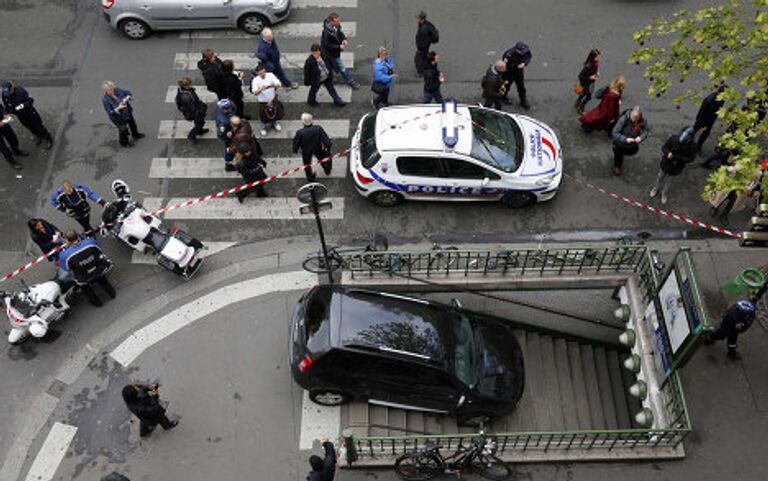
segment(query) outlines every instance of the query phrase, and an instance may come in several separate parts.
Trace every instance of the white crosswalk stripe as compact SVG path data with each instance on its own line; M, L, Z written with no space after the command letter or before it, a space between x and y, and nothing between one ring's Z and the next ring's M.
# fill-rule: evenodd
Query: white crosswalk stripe
M288 22L272 27L275 33L277 39L284 38L313 38L320 39L323 27L323 22L307 23L292 23ZM223 29L219 30L196 30L183 32L179 34L180 39L255 39L255 36L240 30L228 29ZM343 22L343 33L348 37L354 37L357 29L357 22Z
M284 197L275 197L257 198L253 195L240 204L234 196L213 199L196 205L170 211L164 214L166 219L189 220L293 220L297 219L312 220L312 215L303 215L299 212L300 204L299 199ZM321 217L327 219L343 219L344 207L344 198L338 197L330 197L333 207L332 209L321 213ZM163 199L154 197L144 198L142 203L147 209L155 210L163 206ZM175 205L191 200L191 198L173 198L167 201L167 205ZM267 193L269 188L267 184Z
M182 120L162 120L159 127L158 136L159 139L186 139L189 132L193 126L193 122ZM314 124L322 126L330 138L349 138L349 132L350 122L347 118L337 120L316 120ZM275 139L292 139L295 135L296 131L303 127L302 121L297 120L279 121L283 131L276 131L270 127L267 136L258 138ZM214 120L206 120L205 127L210 130L205 134L197 138L201 139L216 139L215 129L216 129ZM259 127L254 124L254 131Z
M236 69L243 71L254 69L259 62L254 53L242 52L225 52L221 53L216 53L218 57L224 60L230 59L234 62ZM185 52L183 53L176 53L174 59L174 70L197 70L197 63L201 57L200 52ZM309 44L306 52L286 53L281 53L281 64L284 69L303 69L304 63L309 54ZM350 69L354 68L354 53L350 52L341 52L341 58L344 63L346 68Z
M291 9L299 9L319 7L328 8L357 8L358 4L358 0L292 0L291 5Z
M221 252L237 244L236 242L224 242L211 241L207 242L203 242L205 249L199 253L199 257L204 258ZM137 251L134 251L132 256L131 263L136 264L155 264L157 261L156 256L152 255L143 254Z
M153 158L149 174L150 178L194 179L241 178L237 172L225 172L224 167L223 157L213 157L211 158ZM283 172L301 165L301 157L286 158L282 157L271 158L267 157L267 171L271 173ZM346 178L347 164L347 157L333 159L332 169L329 178ZM314 165L314 169L319 178L326 177L320 166ZM303 171L295 174L304 180Z
M281 102L286 103L305 103L307 99L309 87L301 85L296 89L280 89L278 94ZM217 99L215 93L209 92L204 85L195 85L196 92L201 101L208 103L215 103ZM344 85L335 85L336 90L343 101L347 103L351 101L352 91L351 87ZM323 103L331 103L332 99L325 88L321 87L317 95L317 101ZM178 88L177 86L169 86L165 98L165 103L174 103ZM257 97L252 95L247 87L243 86L244 98L244 103L257 103Z

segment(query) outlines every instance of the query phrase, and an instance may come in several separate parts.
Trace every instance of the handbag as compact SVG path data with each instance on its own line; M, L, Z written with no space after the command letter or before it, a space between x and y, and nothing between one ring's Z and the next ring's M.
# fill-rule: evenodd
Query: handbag
M579 83L577 83L573 85L573 91L576 95L581 96L584 94L585 90L583 86Z
M277 95L270 103L264 104L263 111L264 117L263 121L271 122L283 119L284 112L284 108L281 102L279 101Z
M379 95L383 94L386 91L387 87L384 83L376 81L373 81L371 88L371 90L375 93Z

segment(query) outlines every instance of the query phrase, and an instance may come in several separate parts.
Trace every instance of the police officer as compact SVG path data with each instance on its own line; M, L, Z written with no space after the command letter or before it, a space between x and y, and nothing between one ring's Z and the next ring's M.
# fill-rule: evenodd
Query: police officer
M34 106L34 100L23 87L16 85L13 82L7 81L2 83L2 99L6 110L16 116L22 125L24 125L36 138L36 144L39 145L45 140L44 148L49 151L54 143L51 134L45 126L38 112Z
M89 200L104 206L107 202L91 190L88 186L80 184L73 184L71 180L65 180L61 182L61 187L55 191L51 197L51 202L54 207L63 212L70 217L74 218L83 228L86 235L89 235L95 231L90 225L90 209Z
M324 452L324 459L314 454L309 459L309 463L312 469L307 476L307 481L333 481L335 475L337 460L333 443L329 442L328 438L324 437L321 441Z
M17 162L14 156L25 157L28 153L19 149L19 141L10 123L14 118L7 112L4 106L0 105L0 153L2 153L8 163L16 170L22 170L21 164Z
M521 41L515 44L515 46L506 51L503 55L503 59L507 65L506 71L504 78L507 83L507 89L505 93L505 103L512 104L508 97L509 87L513 81L515 83L520 100L520 106L526 110L530 109L530 105L527 100L526 89L524 83L524 70L530 62L532 58L532 54L528 45Z
M728 357L732 359L738 359L740 356L737 350L737 340L739 335L747 331L754 321L756 316L755 306L753 302L746 300L740 300L726 311L719 328L708 335L705 341L706 344L712 344L718 340L727 339Z
M316 176L312 168L313 156L319 160L326 159L322 164L322 168L326 175L330 175L332 167L332 158L330 154L332 143L329 137L321 125L313 125L313 116L309 113L302 113L301 118L304 127L298 130L294 136L292 149L295 154L301 149L306 178L310 182L315 182Z
M145 437L149 435L159 423L166 430L174 428L179 423L176 420L172 421L167 418L165 408L161 406L159 401L158 384L140 385L142 384L131 384L123 387L122 392L122 396L129 411L138 417L140 421L140 436Z
M104 108L110 119L118 129L119 135L119 142L121 146L128 147L132 146L128 136L130 131L131 136L135 140L145 137L145 134L139 132L133 115L133 110L130 102L133 94L129 91L116 87L114 82L109 81L105 81L102 85L104 93L102 100Z
M106 275L112 267L112 262L103 252L97 241L92 237L80 238L76 232L70 229L64 232L64 237L67 243L59 255L59 267L66 276L70 275L79 286L91 303L96 306L102 306L102 302L92 288L92 284L98 283L111 298L116 298L116 291L107 279Z

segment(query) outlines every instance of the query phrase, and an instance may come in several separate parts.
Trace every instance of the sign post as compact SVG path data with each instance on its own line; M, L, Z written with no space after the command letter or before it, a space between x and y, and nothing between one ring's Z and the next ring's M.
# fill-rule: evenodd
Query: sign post
M330 266L328 250L320 217L320 212L332 209L332 204L330 200L324 200L327 196L327 188L322 184L314 182L305 185L300 188L297 194L297 198L302 204L300 207L300 213L305 215L310 213L314 214L322 247L324 266ZM329 282L333 285L333 273L331 269L328 269Z

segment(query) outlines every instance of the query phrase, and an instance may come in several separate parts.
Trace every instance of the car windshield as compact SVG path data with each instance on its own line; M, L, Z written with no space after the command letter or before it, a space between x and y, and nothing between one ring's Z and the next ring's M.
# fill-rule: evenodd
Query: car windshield
M380 158L380 155L376 145L375 127L377 114L374 112L368 114L362 122L361 131L361 135L359 140L360 144L360 156L363 167L370 169L377 163Z
M454 329L454 335L455 341L453 365L454 365L454 373L459 380L471 389L474 389L477 382L478 372L477 366L478 357L476 351L476 344L475 335L469 319L460 314L455 316Z
M473 138L471 150L471 156L489 165L509 173L515 172L522 164L523 144L522 133L514 120L507 115L488 109L469 107L473 126Z

